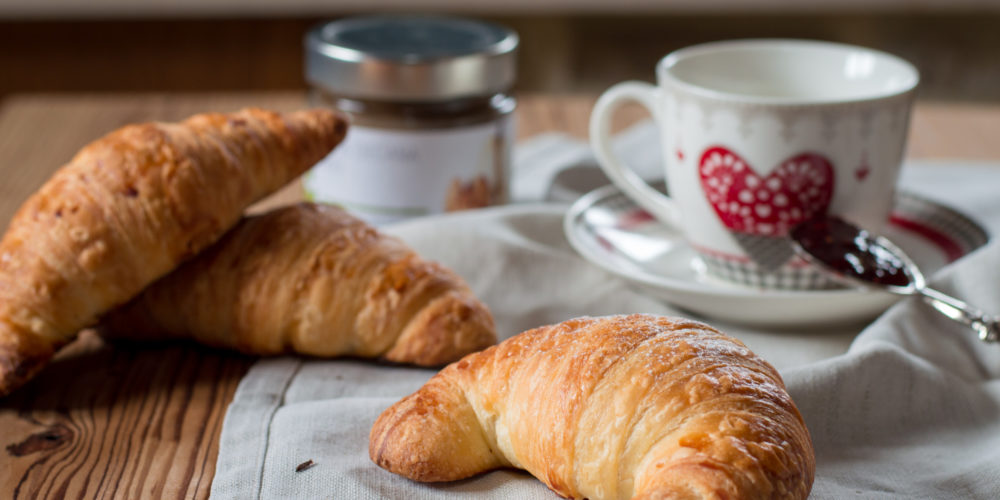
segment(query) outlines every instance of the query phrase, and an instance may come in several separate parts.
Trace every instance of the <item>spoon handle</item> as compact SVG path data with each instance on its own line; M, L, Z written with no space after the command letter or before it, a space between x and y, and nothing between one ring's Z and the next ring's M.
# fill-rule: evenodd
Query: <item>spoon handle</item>
M939 291L925 287L919 290L925 300L937 310L951 319L968 326L976 331L980 340L987 342L997 342L1000 338L1000 325L997 318L986 314L974 307L960 300Z

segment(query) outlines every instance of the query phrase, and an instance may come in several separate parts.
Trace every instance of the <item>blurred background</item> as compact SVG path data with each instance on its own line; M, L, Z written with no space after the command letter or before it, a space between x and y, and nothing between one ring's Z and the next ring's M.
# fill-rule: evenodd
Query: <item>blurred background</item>
M915 63L923 75L921 99L1000 101L1000 1L994 0L481 0L111 0L0 0L0 98L11 93L61 91L154 91L293 90L306 88L302 75L302 35L316 22L352 15L381 12L454 14L498 22L518 30L521 36L519 92L597 93L617 81L634 78L652 80L655 61L671 50L703 41L750 37L794 37L846 42L890 51Z

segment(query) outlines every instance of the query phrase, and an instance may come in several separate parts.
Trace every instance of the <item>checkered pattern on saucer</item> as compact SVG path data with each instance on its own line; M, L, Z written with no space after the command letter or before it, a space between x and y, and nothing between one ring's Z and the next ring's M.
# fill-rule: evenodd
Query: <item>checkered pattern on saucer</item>
M808 290L840 288L841 286L820 272L810 267L804 266L798 257L792 257L785 266L774 269L764 269L753 262L734 259L722 256L699 253L699 257L704 265L706 274L711 277L728 282L756 288L760 288L784 290Z

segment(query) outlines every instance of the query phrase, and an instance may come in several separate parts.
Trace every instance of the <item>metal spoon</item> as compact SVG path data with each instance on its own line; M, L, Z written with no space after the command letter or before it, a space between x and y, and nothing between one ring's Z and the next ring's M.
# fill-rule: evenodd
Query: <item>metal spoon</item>
M988 315L965 302L928 287L924 276L912 260L901 250L886 238L873 235L837 216L824 215L812 218L797 225L789 233L796 253L808 262L824 270L841 281L902 295L922 295L923 299L948 318L968 326L977 332L979 339L986 342L997 342L1000 338L1000 318Z

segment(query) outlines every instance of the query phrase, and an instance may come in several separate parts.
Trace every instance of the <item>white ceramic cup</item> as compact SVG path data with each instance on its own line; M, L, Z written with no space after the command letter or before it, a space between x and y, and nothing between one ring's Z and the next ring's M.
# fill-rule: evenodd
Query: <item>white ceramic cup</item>
M829 212L840 216L878 232L888 219L906 141L910 112L919 77L915 67L896 56L865 48L819 41L762 39L716 42L684 48L665 56L657 66L658 86L633 81L616 84L601 95L591 115L590 138L598 162L615 185L663 223L682 233L700 257L699 270L707 277L753 287L803 290L830 287L831 283L794 256L787 229L813 215ZM611 115L625 101L635 101L648 108L660 130L668 196L653 189L613 155L609 140Z

